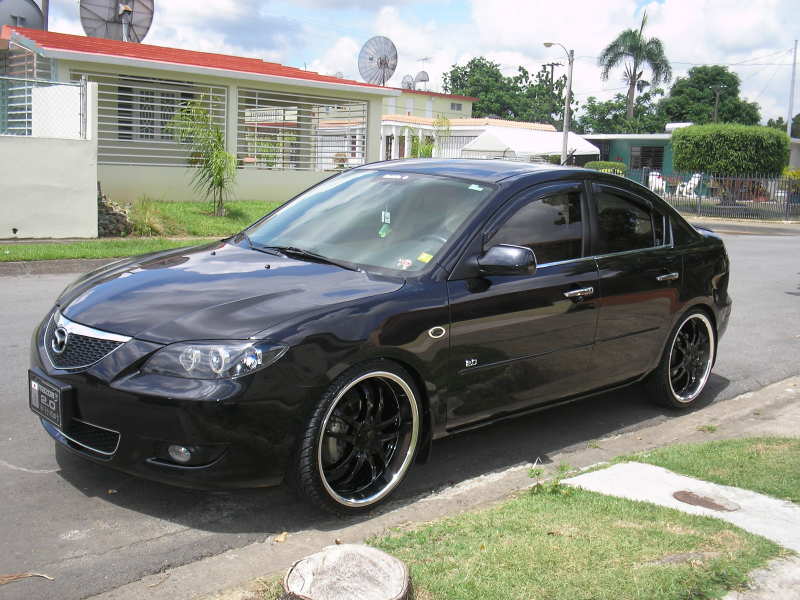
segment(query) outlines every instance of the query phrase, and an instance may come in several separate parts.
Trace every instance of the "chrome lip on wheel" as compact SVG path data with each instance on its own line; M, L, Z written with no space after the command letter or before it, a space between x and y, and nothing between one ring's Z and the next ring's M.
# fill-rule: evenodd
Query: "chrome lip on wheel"
M419 429L418 407L413 392L402 378L394 374L380 371L370 373L358 378L335 397L322 425L322 435L318 445L317 456L322 482L328 493L340 504L351 507L361 507L377 502L391 492L402 478L409 467L416 447Z
M712 329L712 325L706 316L702 314L693 314L684 321L673 340L669 360L669 379L672 392L676 399L681 402L690 402L696 398L703 389L708 378L714 361L714 349Z

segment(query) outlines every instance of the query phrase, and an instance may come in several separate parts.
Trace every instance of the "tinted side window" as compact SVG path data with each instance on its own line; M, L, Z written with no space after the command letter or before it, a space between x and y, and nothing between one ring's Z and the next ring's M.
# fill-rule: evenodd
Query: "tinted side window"
M497 245L504 244L529 247L533 250L539 264L576 259L582 257L582 232L581 191L564 191L536 199L523 206L507 220L489 241L486 249Z
M650 211L622 197L604 191L595 194L599 224L599 254L608 254L654 247L654 233Z

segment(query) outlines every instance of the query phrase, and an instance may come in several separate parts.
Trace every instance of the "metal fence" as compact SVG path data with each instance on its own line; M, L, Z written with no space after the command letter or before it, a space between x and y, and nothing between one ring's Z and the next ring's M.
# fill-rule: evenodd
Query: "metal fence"
M46 80L0 76L0 135L10 135L49 138L85 139L87 123L87 89L86 82L65 83Z
M800 221L800 179L794 179L788 176L764 175L725 175L684 172L667 172L645 169L627 170L624 177L642 184L658 194L683 214L704 217L767 221Z

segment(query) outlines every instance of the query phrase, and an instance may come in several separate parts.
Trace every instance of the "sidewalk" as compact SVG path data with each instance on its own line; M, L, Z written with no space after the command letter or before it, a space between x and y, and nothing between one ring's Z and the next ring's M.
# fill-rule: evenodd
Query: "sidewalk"
M496 503L531 485L532 481L527 475L531 464L521 464L506 470L487 474L432 493L407 504L391 503L371 517L343 519L346 526L334 533L319 530L289 531L285 542L280 543L271 539L182 566L165 573L147 576L141 580L94 597L92 600L240 600L252 597L251 591L259 587L254 578L284 571L297 560L339 540L343 543L360 543L369 536L383 535L392 528L429 521ZM640 430L632 430L612 437L570 447L557 454L542 458L546 469L552 472L561 461L577 468L584 468L607 461L617 456L674 444L742 437L771 436L797 437L800 418L800 375L764 388ZM703 433L697 429L702 425L716 425L715 433ZM779 563L773 567L781 572Z
M800 222L768 222L737 220L719 219L700 218L684 215L691 224L696 227L703 227L718 233L738 235L765 235L796 236L800 235Z

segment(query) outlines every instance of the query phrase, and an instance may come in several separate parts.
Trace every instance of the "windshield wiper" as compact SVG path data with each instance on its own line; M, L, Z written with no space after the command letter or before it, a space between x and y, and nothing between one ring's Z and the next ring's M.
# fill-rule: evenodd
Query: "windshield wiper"
M285 255L295 257L300 257L313 260L327 264L333 265L350 271L363 272L362 268L349 266L345 263L335 260L314 252L294 247L274 246L265 247L279 252Z
M255 250L275 256L280 256L283 254L279 249L265 246L258 246L254 244L248 234L244 232L241 233L247 241L251 249Z

